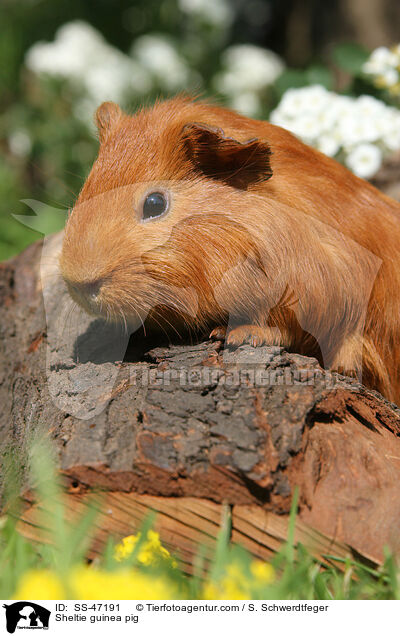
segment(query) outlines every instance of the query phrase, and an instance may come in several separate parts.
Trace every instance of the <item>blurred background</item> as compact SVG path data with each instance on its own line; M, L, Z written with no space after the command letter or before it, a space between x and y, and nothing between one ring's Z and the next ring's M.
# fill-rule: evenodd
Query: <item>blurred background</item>
M300 138L341 161L361 177L373 178L384 162L400 150L399 76L400 64L400 2L392 0L185 0L0 0L0 260L7 259L44 234L61 229L65 216L56 211L70 208L96 156L97 143L93 120L94 109L104 100L116 101L131 113L141 104L184 91L198 93L252 117L266 118L295 132ZM33 221L22 223L12 215L31 215ZM36 201L41 201L40 222L35 221Z

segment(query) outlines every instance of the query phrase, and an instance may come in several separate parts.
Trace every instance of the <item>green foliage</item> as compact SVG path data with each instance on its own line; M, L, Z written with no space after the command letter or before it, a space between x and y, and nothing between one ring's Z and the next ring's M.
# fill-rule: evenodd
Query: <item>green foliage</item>
M23 199L34 199L58 206L70 207L79 191L96 153L96 136L80 121L71 112L72 99L64 95L58 82L48 81L35 86L27 85L23 102L7 110L0 118L0 134L6 142L10 137L10 131L29 135L31 147L26 154L16 155L9 150L0 161L0 260L6 258L35 240L43 235L32 231L12 216L29 214ZM49 215L43 230L45 234L62 229L64 218Z
M361 45L354 43L341 43L343 44L336 45L333 51L332 56L334 63L341 69L353 75L360 75L362 66L367 60L370 54L370 52Z
M280 98L289 88L299 88L316 84L320 84L329 90L333 88L333 72L328 68L321 65L313 65L306 69L302 70L289 68L285 69L276 81L274 87L277 91Z

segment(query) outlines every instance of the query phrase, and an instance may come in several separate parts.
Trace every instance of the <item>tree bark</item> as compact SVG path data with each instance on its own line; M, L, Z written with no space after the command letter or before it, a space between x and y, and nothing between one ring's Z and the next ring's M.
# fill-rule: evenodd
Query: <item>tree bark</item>
M66 484L67 506L72 513L80 508L90 491L101 488L108 491L97 522L99 531L91 553L99 550L107 533L120 537L134 532L149 509L158 510L158 524L166 544L180 554L188 569L198 541L213 545L224 506L232 512L232 540L241 544L265 559L280 546L285 537L294 487L299 487L298 539L316 556L358 554L378 563L382 558L384 544L398 552L400 511L400 410L355 380L321 370L316 360L289 353L278 347L225 349L217 342L156 343L138 332L129 339L123 331L75 310L57 273L57 255L60 248L61 234L30 246L24 253L0 266L0 442L23 448L37 429L48 432L55 444ZM25 534L37 539L39 531L33 524L38 504L27 491L25 508L20 527Z

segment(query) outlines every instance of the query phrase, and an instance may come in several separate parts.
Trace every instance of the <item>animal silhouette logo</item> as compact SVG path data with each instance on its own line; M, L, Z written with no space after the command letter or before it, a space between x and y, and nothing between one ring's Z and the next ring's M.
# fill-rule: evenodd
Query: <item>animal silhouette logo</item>
M49 621L51 612L47 609L35 603L27 601L20 601L9 605L5 604L3 606L6 612L6 628L9 633L13 634L17 628L20 629L48 629Z

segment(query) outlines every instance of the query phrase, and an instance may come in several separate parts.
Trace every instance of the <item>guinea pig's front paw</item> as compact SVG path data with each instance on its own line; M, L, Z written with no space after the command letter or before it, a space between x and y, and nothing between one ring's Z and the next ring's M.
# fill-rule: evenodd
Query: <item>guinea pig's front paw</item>
M226 337L227 328L224 326L218 326L212 330L209 336L209 339L216 341L224 341Z
M281 345L281 338L279 330L274 327L262 327L255 325L242 325L231 330L226 338L225 342L228 346L237 347L243 344L249 344L254 347L265 345Z

